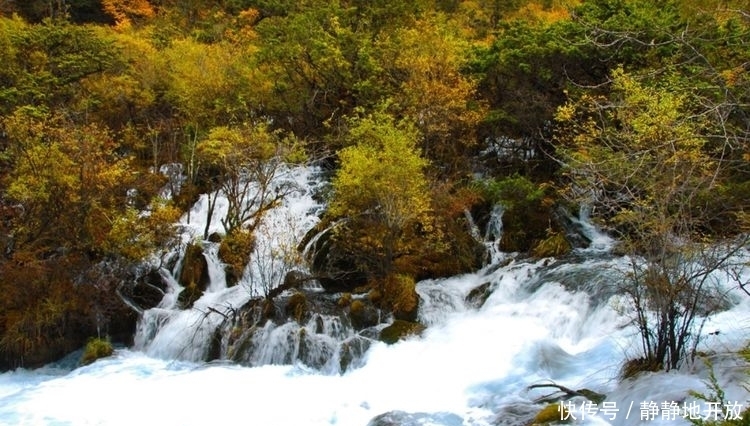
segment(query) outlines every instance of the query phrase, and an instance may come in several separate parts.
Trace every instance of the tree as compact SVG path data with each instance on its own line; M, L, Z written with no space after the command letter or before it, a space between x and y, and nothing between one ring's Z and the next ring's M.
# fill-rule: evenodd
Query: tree
M92 27L75 25L68 22L47 20L38 25L27 25L16 19L0 18L0 39L7 50L3 55L3 62L0 66L0 74L3 84L0 88L0 113L9 114L17 107L25 105L44 105L50 108L59 108L70 107L70 102L77 92L82 81L87 77L102 73L116 64L116 53L112 43L99 35Z
M716 272L732 268L733 257L746 240L724 239L722 235L706 234L704 226L709 219L708 205L722 202L718 189L727 164L722 157L712 155L710 138L705 136L713 127L713 117L693 102L691 91L677 75L666 75L654 83L645 83L620 69L613 72L611 92L607 97L585 94L559 108L556 116L558 149L568 183L566 194L571 200L591 205L603 223L622 237L623 250L633 255L632 269L624 275L621 288L633 304L633 320L639 331L642 343L643 357L633 362L645 369L678 368L700 339L698 320L718 310L725 296L716 279Z
M360 268L380 278L394 272L394 261L399 257L414 251L419 251L421 245L431 238L439 239L434 233L430 203L428 182L424 170L428 163L418 152L416 145L420 134L410 122L397 122L382 111L360 118L352 119L348 139L354 144L338 152L341 166L332 182L333 192L328 213L335 218L344 218L337 238L347 246L350 254L359 260Z
M176 219L175 212L166 204L154 203L148 215L135 211L136 201L141 197L147 205L157 186L163 183L156 175L140 172L128 156L121 155L118 144L106 130L95 124L78 126L62 115L27 106L18 109L0 121L7 143L0 154L4 172L1 183L0 205L3 211L0 232L4 241L3 254L0 258L0 292L7 295L0 302L0 365L17 365L25 359L28 365L37 365L78 347L98 328L123 313L115 311L115 285L123 278L114 278L120 271L113 267L110 276L96 276L96 266L139 261L172 235L170 223Z
M252 126L236 128L222 127L213 128L206 139L198 142L196 154L198 161L205 168L206 178L212 181L212 187L217 193L208 193L209 201L208 218L203 238L208 238L209 228L219 190L227 198L228 204L227 215L220 220L227 234L238 228L244 228L252 232L259 224L265 212L272 208L287 195L290 188L279 184L276 180L282 172L285 160L301 160L294 158L298 147L294 138L285 136L281 131L271 131L265 123Z
M393 85L389 94L389 107L395 116L408 116L421 132L420 146L425 156L446 175L462 170L477 141L476 129L486 113L485 105L476 94L477 82L462 71L467 62L465 53L470 45L461 37L457 27L443 16L435 14L416 21L411 27L398 29L383 35L377 44L379 64L384 75L381 79Z

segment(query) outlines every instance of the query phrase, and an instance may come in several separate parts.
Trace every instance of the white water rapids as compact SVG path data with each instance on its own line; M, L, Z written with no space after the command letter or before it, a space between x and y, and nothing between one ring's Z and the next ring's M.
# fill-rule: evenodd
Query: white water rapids
M197 425L243 424L268 426L321 425L365 426L378 415L389 413L378 425L525 425L542 406L533 401L551 389L528 390L527 386L552 381L572 389L586 388L605 394L609 406L619 409L615 416L573 411L577 424L641 424L641 403L690 402L689 390L704 391L708 370L699 362L669 373L646 374L635 380L620 382L617 377L624 359L637 355L638 340L622 299L610 290L615 269L627 267L627 259L607 253L612 241L588 228L595 245L589 250L581 250L564 262L551 259L525 260L502 254L493 256L493 263L474 273L419 283L421 322L429 326L421 337L413 337L390 346L374 340L359 366L342 372L314 369L299 362L288 365L272 365L262 361L253 367L195 361L204 357L206 336L220 318L202 315L198 309L229 304L239 306L252 296L252 265L238 286L228 289L221 281L222 271L212 270L212 284L193 310L174 310L175 293L168 294L161 306L145 313L134 348L117 350L114 356L80 368L65 362L32 371L20 370L0 374L0 425ZM727 354L745 345L750 329L750 298L737 291L733 306L707 320L700 350L713 353L714 371L727 392L726 398L747 407L749 394L743 389L744 366ZM270 214L269 226L282 236L298 238L315 224L320 207L303 187ZM202 207L197 205L186 228L203 233ZM489 294L484 303L466 301L470 292L484 284ZM681 416L669 420L660 414L647 424L662 425L688 424ZM292 170L290 176L302 185L310 181L310 170ZM290 216L298 227L292 232L287 227Z

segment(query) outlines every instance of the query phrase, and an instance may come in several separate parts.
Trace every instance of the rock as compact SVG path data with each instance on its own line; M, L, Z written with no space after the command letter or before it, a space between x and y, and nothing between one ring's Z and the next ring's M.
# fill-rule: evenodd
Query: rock
M560 232L550 234L547 238L540 241L533 247L532 252L534 256L539 258L550 257L558 257L569 253L573 248L566 238L564 233Z
M586 388L576 390L576 392L585 397L597 405L602 403L606 399L606 395L596 392Z
M218 257L225 265L225 274L228 287L232 287L241 279L247 264L255 245L255 238L253 233L246 229L242 228L236 228L224 237L221 241L218 252Z
M366 302L360 299L357 299L352 301L349 307L349 314L352 325L356 330L361 330L365 328L374 326L379 324L379 314L377 309L368 302Z
M336 243L329 221L321 221L318 225L309 231L303 239L303 243L307 246L302 250L308 254L313 275L317 277L320 284L327 292L349 292L367 282L367 276L353 261L354 257L350 253L346 253L342 245Z
M306 281L310 280L310 276L303 272L297 270L293 270L288 272L285 276L282 285L287 289L294 288L298 288Z
M567 409L559 403L550 403L539 411L531 422L530 425L543 425L557 423L569 423L571 419L568 415Z
M379 340L380 340L388 344L393 344L402 339L409 336L421 334L426 328L425 326L419 323L400 320L395 320L392 324L380 331Z
M419 426L424 425L447 426L460 426L464 424L463 418L455 414L442 412L434 413L409 413L402 411L392 411L375 416L366 426Z
M147 274L140 277L135 281L128 295L131 301L143 310L154 308L161 302L167 290L167 286L162 277L158 269L152 269Z
M208 272L208 265L201 246L192 243L187 246L183 260L178 282L185 288L178 297L180 304L183 308L187 308L191 307L195 300L201 297L210 282L210 278Z
M491 282L486 282L474 288L469 292L465 298L465 302L469 305L477 309L483 306L486 301L492 293L491 286Z
M359 367L364 363L363 359L365 354L370 347L373 340L362 336L356 335L341 344L339 348L339 358L340 372L343 373L347 371L350 367L354 368Z
M104 339L96 338L90 340L86 345L80 363L82 365L87 365L92 363L98 359L111 356L114 351L111 343Z
M400 274L392 274L385 278L383 283L385 302L384 307L392 312L394 317L399 320L410 321L415 321L418 316L418 311L420 298L416 290L416 284L414 280L411 276Z
M209 362L221 359L222 347L222 327L217 327L212 334L208 351L205 361Z

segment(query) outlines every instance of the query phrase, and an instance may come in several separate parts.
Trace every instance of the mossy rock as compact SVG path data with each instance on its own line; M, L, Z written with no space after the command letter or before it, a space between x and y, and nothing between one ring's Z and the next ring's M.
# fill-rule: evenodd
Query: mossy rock
M553 403L547 405L539 411L532 421L530 425L542 425L562 423L570 423L570 418L567 408L559 403Z
M406 337L421 334L426 328L425 326L419 323L406 321L397 319L392 324L380 331L379 340L388 344L393 344Z
M569 253L572 249L572 247L565 236L562 232L555 232L545 239L536 244L532 251L533 255L540 258L561 256Z
M186 287L179 293L178 298L178 306L182 309L187 309L191 308L196 301L202 297L204 290L200 288L193 283Z
M263 299L261 309L261 317L265 319L271 319L275 317L276 313L276 305L272 299Z
M300 252L305 251L309 253L310 266L313 274L317 277L320 284L327 292L338 292L343 291L350 292L355 288L364 284L367 280L367 273L360 268L354 260L356 256L347 249L347 244L338 240L330 225L330 219L325 219L320 222L307 233L298 247ZM342 270L347 272L342 274Z
M414 321L417 319L419 304L419 297L416 291L416 284L414 280L411 276L400 274L393 274L386 277L383 285L384 293L385 308L391 311L396 319L407 321Z
M99 338L95 338L90 340L89 340L85 347L80 363L83 365L88 365L101 358L109 357L113 354L114 350L111 343L107 340Z
M606 395L596 392L586 388L576 390L576 392L582 395L597 405L602 403L606 399Z
M367 294L367 297L370 302L374 304L378 304L382 301L383 297L383 295L381 291L376 288L372 288Z
M349 313L352 325L355 329L360 330L379 324L379 316L377 310L372 306L360 299L357 299L352 301L349 307Z
M285 307L285 313L299 323L302 323L307 315L308 309L307 305L308 303L306 296L300 292L295 293L289 298Z
M179 276L179 283L184 287L194 286L202 291L206 289L210 281L208 270L208 264L203 253L203 249L201 245L192 243L187 246L183 260L182 267Z
M346 307L350 305L352 301L352 294L350 293L343 293L339 298L337 302L337 306L342 308Z
M241 278L249 258L255 245L255 238L252 232L246 229L237 228L225 236L219 247L218 256L221 261L226 265L225 269L227 284L230 287L236 284Z

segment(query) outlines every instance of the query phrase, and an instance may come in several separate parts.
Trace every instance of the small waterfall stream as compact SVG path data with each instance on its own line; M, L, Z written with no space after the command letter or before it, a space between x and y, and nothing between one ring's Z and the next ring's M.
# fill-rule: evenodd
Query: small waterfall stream
M621 411L615 417L573 411L579 418L574 424L640 425L641 402L691 402L690 390L704 391L708 370L698 363L680 371L648 374L622 383L617 377L623 361L637 352L638 339L624 300L613 290L612 281L630 265L630 259L609 253L613 241L590 226L583 213L578 220L592 244L560 259L529 259L496 251L500 235L502 209L497 208L487 230L475 228L475 237L488 247L488 264L477 272L417 283L420 302L419 321L428 326L423 334L389 345L377 340L378 326L356 331L346 317L336 314L339 297L307 284L283 294L278 304L264 305L257 284L285 277L262 276L264 264L249 265L236 286L228 287L217 253L218 243L202 241L210 283L190 309L177 309L181 284L166 269L160 270L169 290L159 305L143 313L134 349L119 349L114 356L80 368L53 366L33 373L21 370L0 375L0 424L55 425L99 424L104 425L154 424L163 425L243 424L286 425L435 425L456 426L527 425L541 407L535 400L546 393L528 386L551 381L573 389L589 388L602 394ZM744 366L721 354L745 345L750 324L750 299L733 289L737 294L731 307L710 318L705 328L722 332L706 336L699 350L716 353L714 369L728 396L746 406L748 393L742 386ZM297 240L316 224L322 206L313 195L318 182L312 169L290 169L285 176L299 188L281 205L269 212L266 223L268 240L261 241L253 255ZM185 244L203 235L206 200L202 199L182 223ZM316 308L302 315L292 300L300 293ZM687 420L655 418L649 425L688 424ZM283 264L284 271L306 272L301 264ZM215 214L220 216L226 207L219 196ZM217 215L212 222L212 232L221 230ZM275 321L255 321L270 312Z

